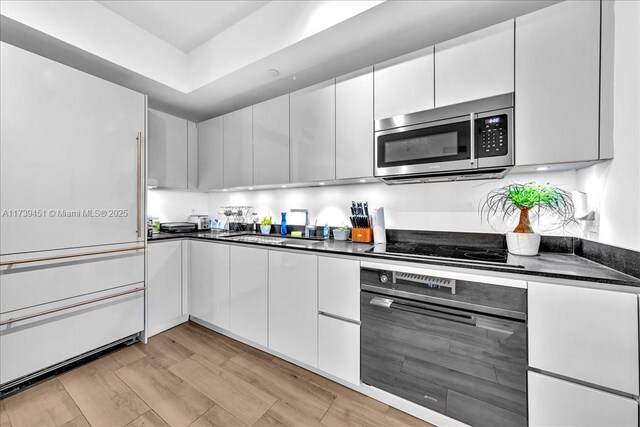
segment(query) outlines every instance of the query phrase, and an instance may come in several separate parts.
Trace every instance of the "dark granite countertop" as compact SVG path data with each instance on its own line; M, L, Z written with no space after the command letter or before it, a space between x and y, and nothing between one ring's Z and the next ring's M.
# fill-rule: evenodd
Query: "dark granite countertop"
M636 287L640 287L640 279L613 269L573 253L543 252L534 257L510 255L506 264L502 265L457 261L439 258L429 258L400 255L391 255L384 252L384 245L379 245L330 240L294 238L287 236L283 242L279 235L271 234L266 237L258 234L250 234L249 241L230 240L240 233L194 232L192 233L159 233L148 239L149 243L171 239L215 240L235 244L245 244L275 248L300 250L356 256L363 260L377 261L390 260L484 271L506 273L519 275L555 278Z
M178 238L186 238L200 240L209 240L224 241L228 243L247 244L277 248L309 250L321 252L330 252L354 255L352 254L362 255L374 248L374 244L356 243L349 241L338 241L331 239L326 240L320 239L309 239L292 237L289 235L283 239L280 235L272 234L266 236L247 232L233 232L229 233L223 232L165 233L161 232L148 239L148 242L159 241ZM245 234L254 237L257 241L244 242L231 239L238 236ZM268 242L267 239L278 240L285 240L281 243Z

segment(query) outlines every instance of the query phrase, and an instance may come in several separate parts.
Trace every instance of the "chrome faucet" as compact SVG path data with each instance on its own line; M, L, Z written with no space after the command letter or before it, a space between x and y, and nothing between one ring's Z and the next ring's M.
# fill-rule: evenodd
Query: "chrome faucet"
M305 213L305 237L308 238L310 237L310 229L309 210L304 208L293 208L295 209L290 209L290 212L294 213L296 212L301 213Z

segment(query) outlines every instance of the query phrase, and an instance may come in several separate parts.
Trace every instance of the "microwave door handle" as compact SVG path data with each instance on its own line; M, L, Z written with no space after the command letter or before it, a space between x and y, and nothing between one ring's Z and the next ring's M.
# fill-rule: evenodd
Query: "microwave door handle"
M476 153L475 152L475 113L470 113L470 119L469 117L470 125L470 165L474 165L476 159L475 158Z

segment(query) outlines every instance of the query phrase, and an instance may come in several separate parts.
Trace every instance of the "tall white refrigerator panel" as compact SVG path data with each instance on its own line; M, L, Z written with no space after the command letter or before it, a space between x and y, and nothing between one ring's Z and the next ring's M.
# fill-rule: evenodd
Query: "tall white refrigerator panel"
M144 95L87 74L5 43L1 43L0 138L0 208L1 214L0 255L144 241L144 144L137 137L144 132L146 100Z

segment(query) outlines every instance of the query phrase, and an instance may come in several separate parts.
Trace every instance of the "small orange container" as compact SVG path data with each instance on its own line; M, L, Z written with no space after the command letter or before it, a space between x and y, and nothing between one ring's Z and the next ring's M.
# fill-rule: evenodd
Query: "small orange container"
M353 228L352 231L352 241L354 242L358 242L369 243L372 241L373 233L371 228Z

